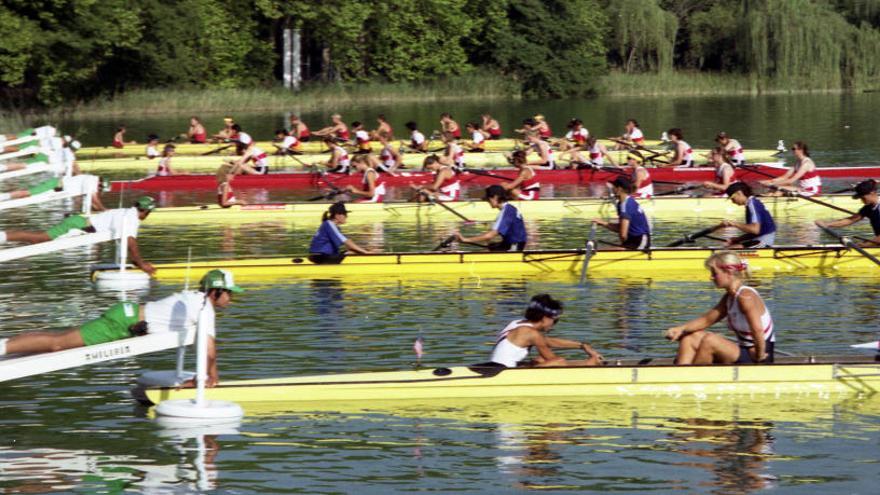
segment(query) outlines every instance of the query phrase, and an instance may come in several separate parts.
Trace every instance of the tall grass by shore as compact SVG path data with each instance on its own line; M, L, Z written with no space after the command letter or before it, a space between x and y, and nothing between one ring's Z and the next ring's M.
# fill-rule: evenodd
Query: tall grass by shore
M369 83L309 84L296 94L283 88L219 89L165 89L135 90L109 98L103 98L49 110L0 110L0 129L20 129L39 123L56 120L61 117L78 119L193 114L293 111L297 112L328 108L344 108L358 105L439 101L499 100L519 97L516 82L492 72L474 72L466 75L433 81L400 83ZM653 74L629 74L613 71L601 79L598 96L670 96L745 95L826 92L844 92L850 89L827 87L816 87L816 83L806 78L799 80L761 80L748 75L695 72L676 72ZM860 89L880 88L879 79L872 87Z

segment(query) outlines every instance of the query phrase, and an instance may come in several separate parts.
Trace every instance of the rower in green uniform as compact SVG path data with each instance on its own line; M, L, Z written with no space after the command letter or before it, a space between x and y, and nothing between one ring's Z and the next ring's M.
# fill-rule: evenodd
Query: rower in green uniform
M861 182L855 186L853 198L861 200L864 205L857 213L845 218L829 222L818 220L815 221L816 225L829 228L846 227L867 218L870 222L875 238L858 243L859 247L876 247L880 246L880 196L877 191L877 183L872 178Z
M129 258L133 264L143 271L151 275L155 272L153 266L141 257L137 241L137 236L140 222L145 219L156 206L155 200L148 196L143 196L134 203L132 208L121 208L109 210L88 217L83 215L72 215L66 218L58 224L44 231L24 231L18 230L0 231L0 244L11 242L21 242L32 244L54 240L72 231L79 230L89 233L110 231L119 237L125 231L128 237L127 246L129 253Z
M476 243L490 241L500 234L502 241L492 242L487 246L490 251L524 251L527 241L527 233L522 216L516 207L508 202L508 192L501 185L493 185L486 188L485 199L493 208L500 210L495 222L489 230L482 234L472 237L466 237L456 230L453 234L459 241L467 243Z
M201 322L208 337L208 386L215 386L218 382L215 339L215 309L227 307L231 302L233 293L244 292L235 283L231 272L214 269L205 274L199 283L199 291L182 291L159 300L140 304L132 302L120 302L113 305L99 317L80 326L61 332L29 332L5 339L0 339L0 356L7 354L36 354L94 345L150 334L191 331Z
M106 210L100 198L100 190L108 190L99 176L86 174L50 178L27 189L18 190L0 194L0 202L10 200L27 198L54 191L59 192L64 191L68 193L78 195L77 200L82 196L90 195L91 199L91 211L99 212Z

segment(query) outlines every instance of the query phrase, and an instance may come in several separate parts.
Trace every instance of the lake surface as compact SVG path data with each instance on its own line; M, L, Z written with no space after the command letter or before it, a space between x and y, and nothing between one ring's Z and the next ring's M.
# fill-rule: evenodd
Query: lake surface
M217 492L378 493L406 492L469 493L575 492L666 493L751 493L772 489L781 493L875 493L880 467L880 397L751 397L696 400L531 399L248 405L243 422L204 429L167 427L130 399L129 389L144 369L172 369L173 351L0 384L0 493L108 492L161 493ZM218 319L221 380L345 372L410 369L415 360L412 347L417 336L424 340L423 366L450 366L486 361L496 330L521 315L529 296L546 291L564 301L567 310L553 334L589 341L609 359L673 355L675 347L662 338L663 329L697 315L720 297L705 275L682 280L644 278L591 278L585 288L569 277L331 279L252 283ZM626 117L638 117L650 138L674 124L684 127L691 145L708 146L716 131L724 129L752 147L774 147L778 139L810 141L820 165L875 163L879 148L875 133L880 94L670 99L610 99L577 101L491 103L505 127L540 110L559 131L567 117L580 116L597 135L618 134ZM851 353L850 344L876 339L880 302L876 274L857 277L764 276L753 281L767 300L779 332L779 348L787 352L820 356ZM88 280L88 265L112 260L112 245L38 257L0 266L0 338L31 330L62 329L94 318L121 296L99 290ZM314 228L263 222L250 225L145 226L140 233L142 251L150 261L184 261L191 246L193 259L303 253ZM432 249L457 223L358 223L344 228L357 242L388 250ZM428 105L343 109L348 121L385 111L399 132L410 118L434 124L439 113L449 108L456 116L477 116L484 104ZM581 247L590 219L566 218L561 220L529 219L535 248ZM39 228L61 219L61 211L21 211L0 213L0 228ZM185 129L185 119L126 120L133 137L155 131L167 136ZM109 141L114 121L66 122L90 145ZM780 222L781 242L806 242L819 237L809 222ZM257 137L266 137L285 117L278 115L236 116ZM655 223L659 244L696 229L684 221ZM145 293L129 293L128 298L155 300L182 288L171 284L155 284ZM211 197L185 195L162 199L179 204L210 201ZM268 199L284 198L284 192L271 192ZM862 224L851 231L868 233Z

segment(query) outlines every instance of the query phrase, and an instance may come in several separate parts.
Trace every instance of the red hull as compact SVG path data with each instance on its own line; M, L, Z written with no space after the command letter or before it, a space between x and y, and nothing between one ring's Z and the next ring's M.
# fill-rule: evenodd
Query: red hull
M242 175L235 178L234 185L235 189L310 189L361 184L361 175L350 176L337 174L318 175L305 173L278 173L265 176ZM210 190L217 187L214 175L200 174L153 177L130 181L113 181L112 190L172 191L181 190ZM588 170L549 170L537 172L540 182L551 184L583 184L613 180L618 175L612 172ZM654 181L689 182L713 180L714 172L711 167L684 169L651 169L651 176ZM831 167L819 169L820 176L824 178L857 178L880 177L880 167ZM432 174L428 172L409 172L407 176L382 176L386 186L407 186L411 184L422 184L431 182ZM786 169L772 166L756 166L757 171L738 169L736 175L737 179L754 181L768 178L760 172L776 176L782 175ZM485 185L496 184L502 179L478 173L466 172L459 175L463 184ZM512 180L516 174L514 169L494 170L488 173Z

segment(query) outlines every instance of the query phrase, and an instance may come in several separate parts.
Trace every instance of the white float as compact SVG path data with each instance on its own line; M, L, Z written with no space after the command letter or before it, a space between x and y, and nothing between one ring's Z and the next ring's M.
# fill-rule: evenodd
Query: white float
M121 291L134 290L141 290L149 287L150 281L150 276L146 273L140 271L136 272L128 271L127 257L128 247L127 224L123 222L121 235L117 243L116 249L118 270L112 271L99 271L95 273L94 280L98 288L104 290L117 290ZM87 197L84 201L88 200L91 203L91 198Z

